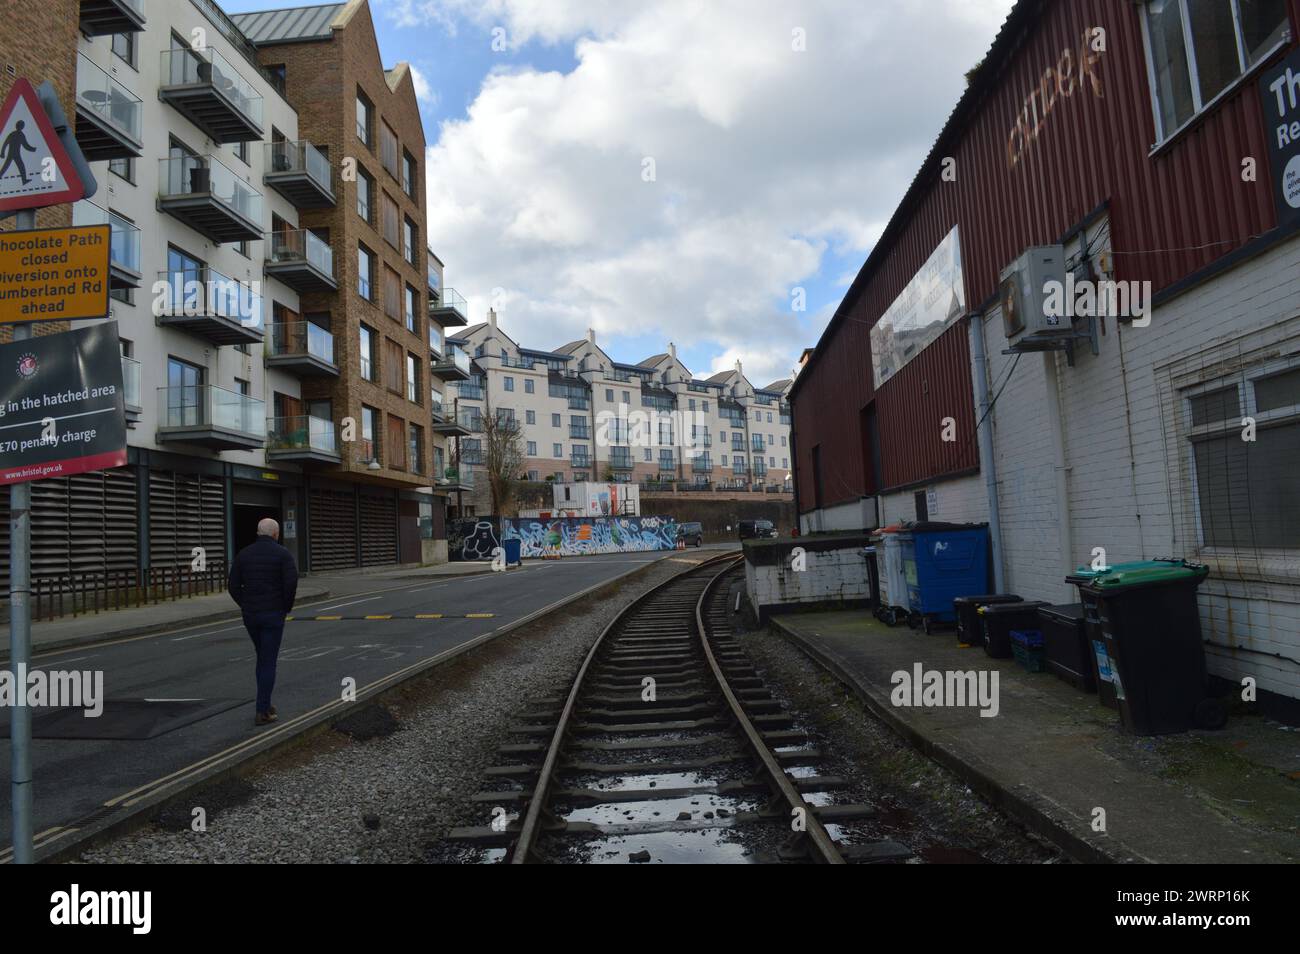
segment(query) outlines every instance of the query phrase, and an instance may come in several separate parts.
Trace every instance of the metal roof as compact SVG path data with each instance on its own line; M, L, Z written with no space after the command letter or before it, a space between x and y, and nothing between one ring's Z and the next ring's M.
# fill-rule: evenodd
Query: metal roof
M231 14L231 18L250 41L256 44L287 42L329 38L332 34L330 25L347 4L332 3L323 5L305 6L240 14Z

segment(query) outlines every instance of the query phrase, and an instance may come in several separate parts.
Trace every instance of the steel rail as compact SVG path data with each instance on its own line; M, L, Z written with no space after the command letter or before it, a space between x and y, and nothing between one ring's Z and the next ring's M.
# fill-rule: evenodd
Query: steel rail
M703 614L705 603L717 583L728 571L724 570L712 579L701 595L696 607L696 621L703 651L714 676L730 708L734 719L768 774L770 780L791 811L791 817L797 809L803 812L804 833L813 850L814 860L822 863L847 864L822 822L816 816L814 808L805 802L746 713L741 703L734 693L713 652Z
M547 804L547 798L576 704L592 664L604 644L606 637L638 609L644 602L664 589L682 582L684 578L721 562L733 563L742 557L738 554L729 552L705 561L666 580L642 594L625 607L604 627L584 659L562 709L520 828L510 860L511 865L527 863L531 858L533 847L542 827L542 814Z

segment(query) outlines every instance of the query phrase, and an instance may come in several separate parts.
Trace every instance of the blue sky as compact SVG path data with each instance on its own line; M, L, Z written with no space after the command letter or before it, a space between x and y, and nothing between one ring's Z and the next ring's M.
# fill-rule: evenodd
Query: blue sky
M503 329L527 346L552 348L596 328L599 342L615 360L635 362L676 342L679 354L699 377L742 360L754 384L789 375L801 349L814 343L899 199L963 87L963 72L983 56L1011 0L820 0L809 2L647 0L635 3L573 0L370 0L385 66L406 59L428 85L421 102L427 140L430 243L446 264L446 282L468 297L474 322L495 303ZM253 0L225 0L229 13L283 7ZM791 309L793 290L804 289L806 311ZM654 160L654 179L646 180L646 159Z

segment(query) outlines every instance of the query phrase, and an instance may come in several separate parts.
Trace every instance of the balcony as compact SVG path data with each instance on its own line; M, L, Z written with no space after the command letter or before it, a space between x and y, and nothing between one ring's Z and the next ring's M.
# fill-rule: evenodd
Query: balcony
M766 453L766 445L762 436L763 435L751 435L751 451L755 453Z
M484 462L484 455L481 446L477 440L473 442L467 441L459 448L459 459L462 464L467 465L482 465ZM461 476L468 476L464 472Z
M633 461L630 452L625 448L611 448L611 457L609 463L610 467L616 471L629 471L633 469ZM619 453L620 449L626 453Z
M339 370L335 360L333 334L313 322L300 321L296 322L272 322L266 342L265 366L280 368L308 377L338 377Z
M592 467L592 460L589 456L581 455L583 456L575 455L570 458L570 466L575 469L588 470Z
M262 316L262 299L250 286L229 278L209 267L202 266L198 268L158 272L158 281L166 288L156 301L156 322L161 326L183 330L217 345L248 344L263 341Z
M139 288L142 279L140 257L140 230L133 224L84 199L73 204L73 225L110 225L110 288Z
M447 468L442 477L437 478L435 483L438 490L472 492L474 488L474 473L467 469Z
M306 415L268 419L267 424L266 456L268 460L277 460L337 464L342 461L338 426L333 421Z
M589 398L585 397L570 396L567 401L568 408L572 410L589 410L591 405Z
M462 400L476 400L480 401L485 400L485 389L481 386L462 382L457 385L457 391L458 397Z
M743 437L739 437L733 436L731 443L731 451L738 453L743 453L746 449Z
M444 435L461 437L471 435L481 429L481 416L469 409L455 408L435 415L432 425L433 431Z
M466 316L467 306L466 299L450 287L442 290L440 295L430 294L428 306L428 318L443 327L462 326L469 324Z
M749 472L747 464L733 464L731 471L734 476L739 477L744 477L748 475Z
M431 364L431 373L444 381L456 381L467 380L470 376L470 364L468 355L458 345L448 345L446 351L442 357ZM461 397L466 396L462 390Z
M130 33L139 32L144 29L145 19L142 0L80 0L79 29L88 36L99 36L120 33Z
M266 437L265 402L212 385L195 385L159 388L159 425L157 433L157 443L182 442L219 450L254 449L264 446Z
M231 171L214 156L203 157L183 156L160 160L159 193L159 208L219 244L248 240L253 241L262 239L263 196Z
M163 50L159 98L172 106L219 144L263 139L263 100L254 87L219 53L210 47L202 50L187 48Z
M440 294L441 290L441 281L440 276L434 265L435 256L431 249L427 249L426 259L427 288L431 295L436 296Z
M513 358L508 355L500 361L500 366L504 368L528 370L533 370L538 363L536 359L526 358Z
M333 254L331 245L308 228L267 233L265 275L278 279L301 293L336 291L338 286L333 273Z
M436 324L429 322L427 325L430 350L435 356L441 356L443 350L445 346L444 339L441 331Z
M692 470L695 472L710 472L713 467L713 463L710 457L706 455L698 456L692 458Z
M569 429L569 438L588 440L591 438L591 430L586 424L575 424L571 423Z
M139 157L142 153L141 122L142 103L138 98L83 54L78 54L76 77L76 141L86 159L92 161Z
M142 413L140 375L140 361L124 356L121 359L125 413L125 418L128 423L138 422Z
M333 192L332 169L328 158L309 141L297 141L279 141L264 144L265 162L264 184L274 189L300 209L315 209L331 207L337 203Z
M711 435L706 433L701 436L692 435L691 440L694 447L711 448L713 444Z

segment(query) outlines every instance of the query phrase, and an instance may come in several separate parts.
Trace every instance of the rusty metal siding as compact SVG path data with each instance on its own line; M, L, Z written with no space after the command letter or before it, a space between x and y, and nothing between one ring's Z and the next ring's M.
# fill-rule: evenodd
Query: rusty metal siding
M869 259L865 287L855 285L800 377L793 397L799 450L796 479L802 482L801 508L812 509L810 448L822 443L826 504L872 492L863 469L857 414L869 400L876 400L887 487L917 483L974 466L977 452L964 435L974 428L967 339L961 327L950 329L873 396L868 329L899 294L953 224L960 226L967 306L975 310L994 296L1000 271L1030 245L1053 243L1099 206L1108 206L1116 279L1149 281L1156 292L1203 268L1276 226L1263 121L1256 83L1249 79L1153 156L1155 126L1138 8L1128 0L1025 0L1037 10L1031 33L1014 44L948 150L956 162L956 182L943 182L932 166L904 200L905 209ZM1057 102L1015 168L1007 163L1007 140L1026 97L1067 47L1077 53L1085 28L1105 26L1108 49L1097 66L1103 96L1083 87ZM963 445L961 452L936 445L935 402L951 404ZM1241 161L1253 155L1261 166L1255 183L1241 181ZM1300 0L1290 0L1293 49L1300 16Z

